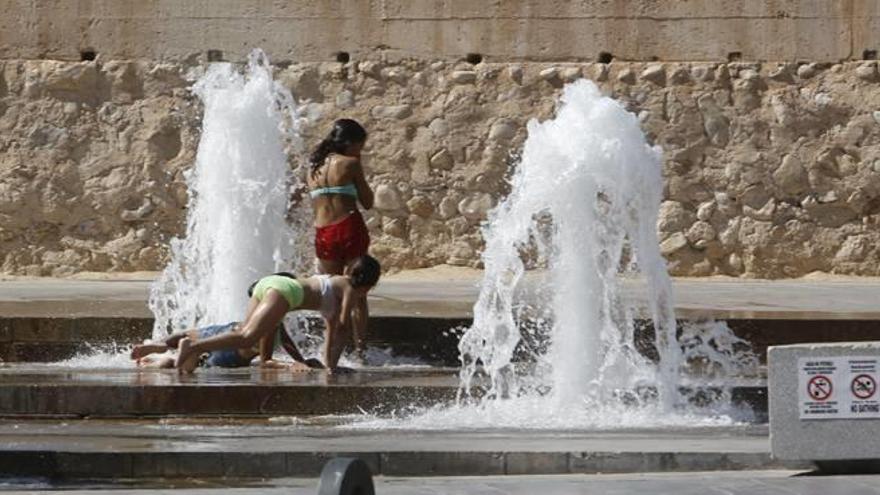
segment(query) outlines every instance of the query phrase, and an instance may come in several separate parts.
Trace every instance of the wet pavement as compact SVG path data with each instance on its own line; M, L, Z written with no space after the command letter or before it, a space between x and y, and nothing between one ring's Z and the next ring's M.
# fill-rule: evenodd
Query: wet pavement
M680 278L673 281L677 316L684 318L747 319L825 319L880 320L880 279L872 278L769 280ZM0 281L0 316L116 316L151 317L146 305L150 280L21 279ZM470 276L438 280L388 279L381 282L371 295L371 313L376 316L411 316L445 318L469 317L478 293L479 273ZM645 299L645 287L637 282L625 282L625 296L639 302ZM532 276L530 286L540 283L537 276Z
M456 429L419 430L406 427L405 422L361 423L370 417L354 415L334 415L330 416L280 417L257 419L218 419L181 418L124 420L118 419L64 421L0 419L0 442L6 450L21 450L73 452L314 452L534 452L557 453L579 452L708 454L721 452L729 454L769 454L768 428L764 425L746 425L598 430Z
M671 427L604 431L497 429L486 430L470 429L416 430L397 423L364 423L364 416L323 417L280 417L262 420L225 419L217 421L189 418L141 420L0 421L0 472L7 476L61 479L184 478L318 476L325 462L336 456L358 457L366 462L374 473L386 476L448 476L652 472L682 472L700 470L744 470L810 467L805 463L780 463L770 458L766 426Z
M377 495L520 495L540 493L546 495L698 495L715 494L738 495L880 495L880 475L824 476L804 476L802 471L745 471L741 472L702 472L681 474L574 475L483 477L424 478L378 477L374 479ZM26 491L23 487L7 493L14 494L36 493L36 488L41 487L64 490L72 495L124 494L129 495L156 494L201 495L207 493L246 495L257 494L316 495L318 480L288 478L264 482L195 480L172 487L137 486L57 486L33 484L35 491ZM5 486L0 481L0 490L13 488L14 484Z

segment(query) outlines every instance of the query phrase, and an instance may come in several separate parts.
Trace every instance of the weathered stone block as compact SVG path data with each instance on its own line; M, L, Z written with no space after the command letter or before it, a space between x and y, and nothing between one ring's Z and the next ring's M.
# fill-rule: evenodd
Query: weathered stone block
M460 201L458 207L458 211L466 218L470 220L480 220L485 219L488 212L493 207L493 201L491 196L486 193L474 193Z
M451 75L451 80L457 84L471 84L476 82L477 76L476 72L472 71L454 71Z
M412 115L412 110L409 105L403 104L405 105L380 105L373 107L371 113L374 118L379 119L403 119Z
M878 79L878 72L876 63L867 62L863 64L856 68L855 73L859 79L866 80L864 81L872 82Z
M391 211L401 209L404 204L401 199L398 191L393 185L383 185L376 186L375 193L375 207L379 210Z
M635 84L636 80L636 74L632 69L626 68L619 73L617 77L618 82L623 83L629 85Z
M424 196L415 196L407 202L407 207L409 211L421 217L430 217L434 210L434 204L430 199Z
M665 85L666 78L665 67L661 64L656 64L654 65L650 65L642 71L641 76L640 74L641 79L649 81L657 85L661 86Z
M556 67L548 67L548 68L541 70L538 75L542 79L546 81L553 81L559 78L559 69Z
M453 168L454 164L454 159L445 147L433 155L430 159L430 163L431 167L441 170L449 170Z

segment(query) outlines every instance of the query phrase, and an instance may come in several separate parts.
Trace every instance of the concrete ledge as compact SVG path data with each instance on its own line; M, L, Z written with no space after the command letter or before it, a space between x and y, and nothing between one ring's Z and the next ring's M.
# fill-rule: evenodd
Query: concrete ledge
M667 472L770 469L805 466L801 463L781 463L770 460L765 427L733 427L592 432L574 431L429 431L389 429L375 430L348 429L344 424L328 425L305 419L293 425L272 426L270 422L225 421L209 423L192 421L183 424L137 420L73 421L60 425L41 421L0 422L0 471L8 476L40 476L58 478L251 477L316 477L327 460L336 456L360 457L375 473L390 476L459 476Z
M774 457L783 460L829 461L829 465L837 461L880 459L880 416L859 418L845 417L838 413L830 413L825 416L804 414L810 407L806 402L802 403L808 389L802 382L818 375L804 372L805 362L798 363L800 358L817 358L816 362L836 362L835 358L850 356L855 357L880 357L880 342L808 344L773 347L769 348L769 403L771 448ZM848 377L842 380L847 383L838 383L837 374L821 372L832 378L834 394L844 394L831 396L823 395L816 399L807 399L824 407L839 404L841 412L845 414L847 396L852 393Z
M454 399L457 389L456 374L447 370L435 370L416 373L371 371L367 368L351 375L328 376L321 372L301 373L253 368L230 370L202 370L192 377L178 377L175 370L31 370L12 367L0 375L0 417L140 417L186 415L237 416L351 414L365 411L387 413L403 404L438 405Z
M0 400L4 405L1 416L98 417L140 417L178 415L243 415L250 416L286 414L297 415L353 414L363 411L388 413L404 404L430 405L447 403L455 398L456 389L449 387L358 387L340 386L328 387L316 386L290 387L268 386L228 387L188 387L172 386L161 387L63 386L55 387L12 386L0 388Z
M601 452L579 453L535 452L306 452L167 452L145 453L103 453L24 451L2 451L0 455L0 472L7 476L21 477L86 478L260 477L268 478L287 477L317 477L326 461L337 456L356 457L365 461L374 473L387 476L465 476L666 472L779 469L794 465L771 461L769 453L758 453L730 455L722 452L693 454L674 452Z
M276 415L310 415L372 413L385 414L415 403L423 407L454 401L459 385L457 369L445 368L389 370L381 368L363 368L352 374L329 377L322 372L301 373L253 368L229 370L207 369L188 377L179 377L175 370L108 369L104 370L13 366L0 369L0 417L54 417L77 418L163 417L180 415L261 417ZM751 408L759 422L766 419L766 389L758 379L732 385L731 399L734 404ZM719 395L720 389L709 386L688 392L695 402Z

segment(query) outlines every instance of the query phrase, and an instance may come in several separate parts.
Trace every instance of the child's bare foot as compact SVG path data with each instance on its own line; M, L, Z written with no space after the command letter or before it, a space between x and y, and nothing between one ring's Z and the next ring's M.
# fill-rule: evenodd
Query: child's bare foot
M259 367L266 369L286 369L289 365L273 360L266 360L268 361L263 361L259 363Z
M179 373L191 374L197 366L198 362L198 356L195 356L191 350L192 342L189 338L182 338L178 345L178 355L174 365L178 370Z
M169 356L165 356L163 357L154 358L150 357L144 357L137 360L137 366L141 368L153 368L164 369L173 368L175 364L175 359Z
M167 346L163 344L144 343L144 344L135 345L130 354L131 359L137 360L151 354L164 352L167 350Z
M313 368L304 363L298 362L294 362L288 365L288 369L292 371L297 373L310 371Z

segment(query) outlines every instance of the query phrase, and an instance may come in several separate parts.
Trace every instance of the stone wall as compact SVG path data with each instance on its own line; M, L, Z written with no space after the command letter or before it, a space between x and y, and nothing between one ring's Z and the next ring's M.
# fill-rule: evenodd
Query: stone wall
M569 60L594 61L602 51L627 61L726 61L730 55L749 60L803 60L828 62L861 58L865 50L877 50L880 40L880 3L869 0L340 0L0 0L0 59L52 59L79 61L82 52L95 52L106 59L187 60L203 56L209 50L229 61L242 61L253 47L262 47L274 61L314 62L335 60L337 52L347 52L353 59L384 58L462 59L467 53L483 54L488 62Z
M797 276L816 271L880 276L880 79L876 61L829 64L764 63L479 63L415 60L388 62L370 60L350 63L304 63L278 68L276 75L319 119L304 138L312 145L340 115L357 118L372 132L364 161L377 194L376 209L367 215L376 253L389 267L412 268L440 264L477 265L481 242L478 226L488 210L503 194L512 155L523 143L527 119L551 117L563 83L587 76L637 114L649 139L665 149L665 196L658 229L673 275L723 274L769 278ZM169 237L180 233L187 201L183 173L193 163L201 110L182 76L191 66L149 61L64 62L0 60L0 260L3 272L56 276L82 270L106 271L154 270L163 267Z

